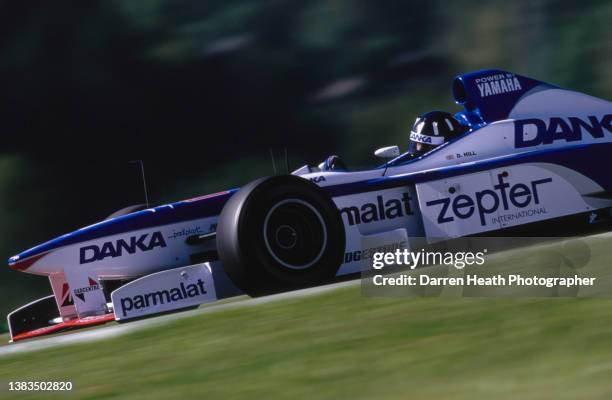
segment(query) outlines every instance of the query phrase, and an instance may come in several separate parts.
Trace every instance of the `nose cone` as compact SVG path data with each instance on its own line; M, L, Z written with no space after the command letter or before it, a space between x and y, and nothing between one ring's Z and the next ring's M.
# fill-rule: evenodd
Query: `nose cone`
M107 220L88 226L46 242L9 258L8 262L10 269L45 275L60 271L72 263L78 263L78 258L69 257L64 259L64 250L81 243L143 229L171 224L194 219L218 215L227 200L237 189L199 197L132 213ZM42 261L45 256L50 256Z
M23 253L10 257L8 261L8 264L11 269L19 271L25 271L31 267L35 263L42 258L48 253L46 252L40 254L36 254L28 257L24 256Z

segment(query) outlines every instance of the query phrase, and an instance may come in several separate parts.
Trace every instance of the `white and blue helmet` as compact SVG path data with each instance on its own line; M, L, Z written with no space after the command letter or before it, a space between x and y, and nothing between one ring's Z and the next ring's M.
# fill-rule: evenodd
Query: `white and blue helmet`
M432 111L419 116L416 120L412 128L410 135L410 140L408 148L408 152L415 155L420 155L430 151L434 148L445 143L454 137L464 133L467 129L458 122L450 113L442 111Z

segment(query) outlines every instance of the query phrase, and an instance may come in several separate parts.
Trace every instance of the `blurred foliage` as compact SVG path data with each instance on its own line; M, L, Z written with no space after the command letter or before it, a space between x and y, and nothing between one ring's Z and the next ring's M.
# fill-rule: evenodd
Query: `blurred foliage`
M364 2L355 0L261 1L228 0L190 1L185 0L41 1L19 2L0 0L0 124L0 217L2 221L0 254L7 256L57 235L95 221L128 204L141 202L139 175L129 160L145 159L152 198L159 203L239 185L271 171L268 149L288 147L292 167L317 162L330 153L341 153L351 166L376 163L371 154L376 146L395 144L405 147L408 129L417 114L434 108L457 110L450 99L450 81L455 74L476 69L498 67L606 98L612 97L612 79L606 59L612 52L612 2L600 0L583 3L568 0L423 2L411 1ZM1 288L9 300L0 305L0 313L39 294L45 281L2 269L0 275Z

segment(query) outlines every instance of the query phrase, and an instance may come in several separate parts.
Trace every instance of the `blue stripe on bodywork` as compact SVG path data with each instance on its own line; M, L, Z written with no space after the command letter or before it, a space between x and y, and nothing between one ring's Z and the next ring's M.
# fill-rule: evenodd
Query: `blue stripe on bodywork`
M196 200L186 200L136 212L98 223L72 232L49 241L25 251L9 259L9 265L39 254L61 247L98 238L151 227L165 225L218 215L227 201L239 189L233 189L225 193Z
M534 162L559 164L576 171L592 179L607 191L612 191L612 176L604 166L609 164L609 159L612 152L612 143L580 145L565 149L541 150L501 157L469 164L458 165L388 177L388 176L358 182L322 187L332 197L336 197L381 190L440 179L523 163ZM227 201L239 189L233 189L226 193L193 201L187 200L133 213L77 230L27 250L8 260L10 265L33 256L64 246L131 231L218 215Z
M336 197L380 190L428 181L437 180L501 167L530 162L551 163L567 167L580 173L592 179L606 190L612 190L612 175L602 166L607 164L612 152L612 143L604 143L600 144L590 144L580 145L565 149L540 150L475 162L474 164L465 164L409 173L398 176L382 177L363 181L324 187L327 193L332 197Z

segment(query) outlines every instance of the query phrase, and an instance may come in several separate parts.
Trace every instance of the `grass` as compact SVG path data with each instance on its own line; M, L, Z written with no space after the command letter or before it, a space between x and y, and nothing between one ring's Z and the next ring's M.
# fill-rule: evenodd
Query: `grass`
M9 380L71 380L76 388L70 398L108 398L157 399L193 396L208 398L399 398L534 398L602 398L612 396L612 361L610 300L597 299L502 300L426 298L414 299L376 299L362 297L357 287L324 295L193 317L174 322L165 327L135 332L117 339L16 355L2 359L0 378L4 385ZM14 398L39 398L41 394L19 395ZM14 397L3 388L3 398Z
M1 398L43 398L41 393L9 393L6 384L11 380L71 380L75 388L72 393L44 394L50 397L157 399L189 397L213 399L266 398L383 399L387 398L520 399L596 399L612 397L612 302L608 299L560 298L543 299L396 298L365 298L357 285L309 297L291 299L183 318L163 326L136 331L114 339L14 355L0 359ZM607 259L592 257L599 265ZM600 239L597 247L606 243Z

